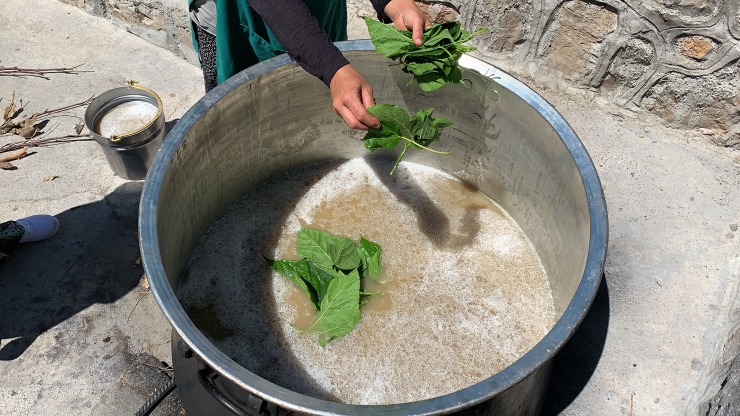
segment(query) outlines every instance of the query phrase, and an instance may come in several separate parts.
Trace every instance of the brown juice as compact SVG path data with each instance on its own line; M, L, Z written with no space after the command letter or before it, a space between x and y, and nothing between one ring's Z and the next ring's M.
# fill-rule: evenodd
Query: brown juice
M354 404L387 404L421 400L457 391L485 379L514 362L535 345L554 325L554 311L549 282L535 250L515 222L489 198L446 174L412 163L402 163L392 178L388 174L392 163L357 159L345 162L334 162L290 172L248 194L211 228L196 250L178 295L186 310L216 310L218 318L199 319L199 323L217 322L219 327L199 324L199 328L224 352L251 371L283 387L320 398ZM315 312L306 295L281 276L270 271L262 257L296 259L295 239L301 227L316 228L357 240L362 236L382 245L383 283L365 282L367 291L385 291L363 307L359 325L349 334L322 347L317 344L317 334L296 331L311 325Z

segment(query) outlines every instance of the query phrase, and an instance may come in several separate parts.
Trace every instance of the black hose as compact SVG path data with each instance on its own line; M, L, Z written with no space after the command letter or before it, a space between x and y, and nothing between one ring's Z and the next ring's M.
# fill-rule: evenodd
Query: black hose
M173 391L176 386L174 378L168 381L164 386L156 390L152 396L139 410L134 416L148 416L156 407L167 395Z

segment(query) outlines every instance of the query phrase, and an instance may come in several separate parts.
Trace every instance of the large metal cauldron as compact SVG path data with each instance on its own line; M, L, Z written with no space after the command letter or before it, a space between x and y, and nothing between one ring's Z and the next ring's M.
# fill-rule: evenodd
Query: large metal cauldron
M602 189L593 164L579 139L563 118L541 97L506 73L466 55L460 60L466 85L448 85L432 93L422 92L415 83L407 86L408 76L377 54L368 40L338 44L355 68L365 76L374 89L377 103L396 103L416 113L420 108L435 107L435 115L450 118L455 124L437 146L452 151L451 157L424 152L409 152L406 159L437 168L472 183L503 206L522 227L538 251L551 282L558 321L544 339L518 361L497 374L464 390L424 401L384 406L358 406L329 402L298 394L262 379L231 360L203 336L186 315L174 294L193 251L208 228L247 192L275 176L298 167L327 160L363 157L395 157L393 152L368 154L359 139L362 134L349 130L331 109L328 89L284 55L247 69L206 95L186 113L167 138L150 171L143 192L140 210L140 239L146 273L156 299L173 326L173 363L182 401L188 415L252 414L256 415L296 413L331 415L424 415L456 413L510 415L537 414L542 406L551 368L550 361L573 333L586 313L599 286L607 245L607 217Z

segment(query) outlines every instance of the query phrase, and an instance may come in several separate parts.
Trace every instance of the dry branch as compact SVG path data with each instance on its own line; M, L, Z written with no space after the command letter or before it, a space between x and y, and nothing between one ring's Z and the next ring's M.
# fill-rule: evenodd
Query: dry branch
M28 146L22 148L19 152L13 154L2 156L0 158L0 162L8 162L20 159L28 155L27 154Z
M15 109L14 96L10 104L3 109L3 113L4 119L0 125L0 135L11 133L30 139L42 133L39 129L35 127L36 123L60 114L70 110L88 105L96 96L92 96L89 98L80 102L54 109L47 109L42 112L33 114L19 121L14 121L20 112Z
M16 167L8 162L12 161L17 160L27 156L28 147L23 147L19 152L12 154L0 157L0 169L6 170L13 169Z
M81 102L58 108L50 110L48 109L40 113L35 113L37 120L42 120L49 117L50 115L55 114L61 113L69 110L87 105L96 97L94 95L89 98Z
M0 147L0 153L8 152L26 147L38 147L81 141L87 141L92 140L91 135L87 134L85 135L67 135L63 136L39 139L35 139L9 143Z
M23 77L28 76L44 78L48 80L47 74L55 74L59 73L64 74L76 74L84 72L94 72L92 71L76 71L76 69L84 65L85 63L71 67L57 68L30 68L8 67L0 67L0 76L16 76Z

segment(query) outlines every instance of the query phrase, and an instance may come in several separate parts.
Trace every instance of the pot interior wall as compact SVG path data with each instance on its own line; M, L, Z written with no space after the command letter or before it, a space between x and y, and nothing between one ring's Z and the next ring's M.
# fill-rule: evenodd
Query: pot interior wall
M396 104L415 112L422 108L435 107L434 116L450 118L454 123L435 146L453 152L449 157L422 151L409 151L405 159L433 167L472 183L511 214L531 240L543 262L552 286L557 318L566 309L581 280L589 247L589 210L582 180L573 158L552 126L532 107L510 90L472 70L464 70L465 85L448 85L434 92L423 92L416 84L406 85L409 77L373 51L358 51L345 54L374 88L376 102ZM175 290L194 249L206 231L233 204L253 188L286 171L320 161L361 157L395 158L395 151L368 153L360 140L364 133L350 130L331 109L329 89L294 63L269 71L240 85L215 103L192 125L175 152L163 178L157 211L157 230L162 261L170 284Z

